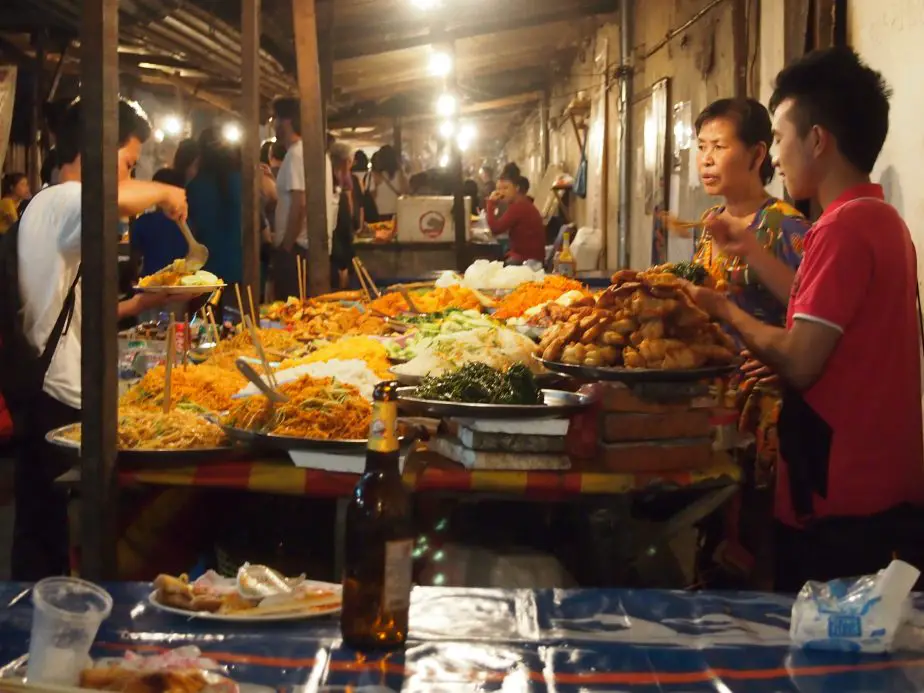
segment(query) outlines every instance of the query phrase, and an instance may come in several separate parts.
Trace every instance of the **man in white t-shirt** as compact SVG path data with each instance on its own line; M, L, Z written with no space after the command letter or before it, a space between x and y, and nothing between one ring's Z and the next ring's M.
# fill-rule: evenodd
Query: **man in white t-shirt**
M277 138L286 148L286 154L276 180L278 199L275 212L273 267L273 276L276 300L285 300L291 296L299 296L297 258L308 259L308 240L304 154L301 132L300 107L298 99L284 98L274 102L274 124ZM333 175L330 158L326 155L326 181L328 206L327 215L328 236L330 240L336 221L339 196L335 195Z
M17 252L24 334L39 354L44 350L72 286L74 290L74 309L69 325L59 340L44 382L44 390L35 406L27 413L23 442L16 461L15 488L16 503L12 560L13 579L29 581L69 573L66 495L53 481L70 468L74 460L45 442L45 433L57 427L79 421L81 404L81 290L78 274L81 261L81 105L77 101L68 107L56 131L56 146L61 181L36 194L20 221ZM161 206L173 219L185 219L187 211L185 190L158 183L132 180L130 175L152 130L143 112L135 105L119 101L119 215L132 216L154 205ZM118 316L123 319L177 298L139 294L118 304ZM93 233L115 233L115 229L93 229Z

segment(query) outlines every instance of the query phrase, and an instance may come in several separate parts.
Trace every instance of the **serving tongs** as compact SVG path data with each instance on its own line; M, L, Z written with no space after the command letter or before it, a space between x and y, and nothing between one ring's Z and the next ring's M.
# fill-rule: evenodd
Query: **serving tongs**
M206 246L196 241L186 221L182 220L177 222L181 232L188 244L188 253L184 260L187 270L194 272L201 270L207 262L209 258L209 252Z
M237 368L239 372L258 388L258 389L270 402L279 404L288 402L289 398L285 395L266 382L248 362L242 358L238 358L235 362Z

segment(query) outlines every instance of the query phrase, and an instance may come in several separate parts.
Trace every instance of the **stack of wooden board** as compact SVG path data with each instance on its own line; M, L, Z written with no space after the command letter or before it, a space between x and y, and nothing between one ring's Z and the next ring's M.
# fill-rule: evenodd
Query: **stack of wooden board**
M565 438L569 423L566 419L516 420L480 420L451 418L444 421L439 434L428 443L429 449L470 469L499 470L568 470L571 465L565 450Z

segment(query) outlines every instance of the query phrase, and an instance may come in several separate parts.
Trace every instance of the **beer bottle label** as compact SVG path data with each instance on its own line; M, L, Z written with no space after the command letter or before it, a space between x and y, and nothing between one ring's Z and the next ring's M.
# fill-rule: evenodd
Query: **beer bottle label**
M405 610L409 607L412 578L412 563L413 539L386 542L383 591L383 607L389 611L398 611Z
M368 442L368 450L383 453L389 453L399 450L397 435L397 404L391 400L383 402L373 402L372 420Z

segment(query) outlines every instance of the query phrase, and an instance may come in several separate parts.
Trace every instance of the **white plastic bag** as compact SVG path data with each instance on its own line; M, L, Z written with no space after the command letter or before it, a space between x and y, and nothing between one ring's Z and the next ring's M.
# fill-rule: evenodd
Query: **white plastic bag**
M877 574L856 579L839 579L826 583L808 582L800 592L793 607L790 634L793 643L807 648L846 651L878 653L890 651L897 632L908 619L910 611L909 595L920 574L916 568L902 561L893 560L887 568Z

